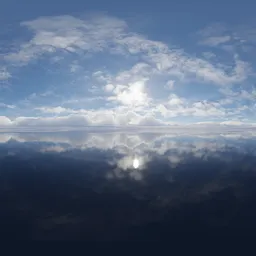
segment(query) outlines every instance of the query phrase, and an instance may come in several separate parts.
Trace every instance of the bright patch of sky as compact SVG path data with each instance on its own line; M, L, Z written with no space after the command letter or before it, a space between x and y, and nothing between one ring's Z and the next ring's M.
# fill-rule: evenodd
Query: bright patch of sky
M255 126L256 100L255 71L256 21L254 13L256 3L251 0L239 0L231 4L223 1L184 0L166 1L123 1L83 0L62 1L2 0L0 11L0 128L11 129L50 127L120 126L163 126L178 123L186 124L208 122L216 124L248 124Z

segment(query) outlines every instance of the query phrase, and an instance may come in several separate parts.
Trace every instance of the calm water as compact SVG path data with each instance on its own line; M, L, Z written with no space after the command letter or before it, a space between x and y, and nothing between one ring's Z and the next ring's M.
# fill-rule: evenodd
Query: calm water
M1 204L0 217L1 237L13 239L74 239L97 240L159 240L168 239L172 233L205 232L224 235L238 234L256 229L256 139L253 135L233 133L215 135L203 134L190 136L186 134L143 133L129 132L89 133L79 132L42 133L22 133L0 133L0 198Z

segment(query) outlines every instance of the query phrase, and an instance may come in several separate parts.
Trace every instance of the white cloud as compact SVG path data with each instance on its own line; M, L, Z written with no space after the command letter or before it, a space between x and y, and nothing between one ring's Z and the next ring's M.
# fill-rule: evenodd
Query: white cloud
M53 117L21 117L14 120L13 123L14 125L28 127L34 127L42 125L51 127L51 121L53 127L56 125L66 127L77 127L82 129L86 126L125 126L138 125L142 126L155 125L164 125L164 123L153 116L151 112L148 113L144 112L140 114L134 110L129 107L120 107L112 109L89 110L83 109L74 109L66 108L58 106L59 107L42 107L35 109L44 113L57 115ZM63 116L58 116L59 113Z
M6 80L10 78L11 78L11 74L8 72L6 68L1 68L0 66L0 82L2 80Z
M194 103L192 108L191 109L192 115L197 116L215 116L220 118L225 116L225 114L226 114L224 109L220 107L218 108L212 104L207 102L198 102Z
M221 23L215 23L210 25L209 25L199 31L198 32L197 34L204 38L214 36L222 36L225 32L226 34L228 30L225 24Z
M254 50L255 48L256 36L256 31L255 24L252 23L248 24L230 25L217 23L206 27L197 33L200 39L199 44L208 46L217 47L230 53L241 52L246 56L249 52L250 55Z
M234 101L233 99L229 98L225 98L220 100L219 101L220 105L222 105L223 106L232 104Z
M47 17L43 17L30 21L22 22L21 25L28 28L34 32L34 37L28 42L22 44L17 52L11 53L4 57L8 61L24 64L40 56L45 53L53 53L57 50L62 50L70 52L75 52L80 50L87 51L101 51L105 48L114 40L120 36L126 27L126 23L125 22L115 18L102 16L90 17L88 19L84 20L76 18L66 15L67 16Z
M37 118L39 117L19 117L13 120L11 124L15 127L34 128L34 129L43 128L49 128L60 127L58 128L65 127L83 127L88 126L89 122L87 117L82 115L68 115L70 116L49 117Z
M174 94L170 94L168 101L164 104L159 104L154 107L153 112L160 113L163 117L168 119L169 118L183 116L194 118L192 117L218 118L220 119L223 118L229 118L232 116L233 112L227 113L227 112L219 102L211 102L203 101L189 102L183 98L181 98Z
M221 99L220 101L223 105L227 104L231 104L235 102L241 102L244 100L251 101L249 102L254 102L255 100L255 96L253 88L251 91L240 88L239 90L233 90L232 88L226 87L224 88L220 88L219 90L222 94L226 96L226 98L225 99Z
M172 76L174 76L180 79L195 79L202 82L211 82L218 85L224 85L238 83L246 79L250 73L250 68L249 64L245 62L240 60L236 57L234 60L235 65L233 67L229 66L224 67L232 70L227 74L224 68L220 68L205 60L198 58L193 58L184 54L179 52L174 51L169 53L163 53L153 54L149 56L152 62L156 67L159 71L164 72Z
M225 121L220 124L227 125L232 125L239 126L244 124L240 121Z
M242 90L241 91L239 97L243 98L244 99L251 100L255 101L255 95L254 97L253 93L249 93L248 91Z
M113 92L114 96L110 96L108 99L112 101L117 101L121 103L121 104L134 106L141 105L147 105L149 101L149 99L145 91L145 82L147 81L140 80L142 81L137 81L133 83L131 83L127 85L116 85L114 88Z
M203 56L207 59L209 59L209 60L216 57L216 54L215 54L211 52L203 52Z
M183 99L182 99L177 96L178 95L172 94L169 96L168 105L173 106L178 106L183 104Z
M135 82L143 77L158 73L167 74L178 79L189 78L195 78L199 80L212 82L218 84L229 84L241 82L247 78L248 72L248 64L236 58L233 72L226 73L225 70L205 60L187 55L182 49L178 50L158 41L150 40L142 36L129 31L128 25L124 21L112 17L104 16L88 17L84 19L75 18L71 16L60 16L56 17L42 17L35 20L20 23L34 32L33 38L28 42L24 42L17 51L5 55L5 60L14 63L20 63L25 64L32 60L41 56L45 53L55 55L59 50L63 50L78 54L92 52L100 52L105 51L111 54L134 55L138 55L140 60L130 71L121 73L116 77L116 81L120 83L127 79L131 82ZM220 37L214 40L220 42ZM222 42L227 39L229 38L222 38ZM102 80L107 79L102 76ZM71 72L74 68L75 67L71 67Z
M73 112L72 110L68 109L58 106L59 107L40 107L35 109L38 110L39 110L44 113L51 113L58 114L66 112L65 113Z
M105 91L109 92L113 91L115 87L114 86L113 84L107 84L107 86L106 84L104 88L105 90Z
M58 153L62 152L65 152L66 150L65 148L57 145L53 145L55 146L48 146L41 149L40 152L60 152Z
M128 82L132 83L138 81L136 80L141 80L144 78L146 78L153 74L155 72L156 72L153 67L146 63L142 62L138 62L129 70L123 71L117 74L117 75L115 78L116 82L119 83Z
M168 90L172 90L174 86L175 82L174 80L169 80L166 84L165 88L170 89Z
M49 57L50 64L55 59L59 62L64 61L67 55L68 63L67 67L72 76L88 77L87 81L80 79L84 82L81 97L101 100L103 105L95 107L98 103L88 105L89 100L76 107L77 99L68 99L69 95L65 95L61 102L56 102L54 106L42 106L40 102L34 109L41 113L35 117L22 117L14 119L11 124L16 127L26 126L31 127L44 126L63 126L112 125L116 126L125 125L169 125L173 117L199 117L225 120L244 110L240 105L235 109L228 109L229 105L235 102L235 97L248 100L254 99L248 91L242 90L238 93L232 90L232 85L241 83L247 80L251 74L251 66L246 62L241 60L238 55L230 56L229 61L223 63L219 62L217 56L212 62L213 53L204 54L205 59L188 54L183 50L161 42L152 40L144 36L133 32L125 21L104 15L88 16L80 18L65 15L54 17L42 17L35 20L21 22L22 26L29 29L32 33L31 39L20 44L16 51L11 51L4 55L4 61L15 69L15 65L32 65L38 59L42 57ZM200 83L213 84L222 86L220 90L227 98L215 102L192 100L182 94L178 95L178 86L190 83L192 87ZM224 30L220 33L213 33L213 29L200 33L204 43L213 46L218 46L232 40L231 36L226 35ZM162 99L153 96L165 88L171 89L171 94L161 95ZM111 61L118 55L119 65L112 70ZM97 62L101 67L94 67L94 62L89 59L94 57L94 53L98 57ZM29 99L38 100L39 93L33 93ZM86 70L86 60L92 66L92 70ZM44 114L52 114L56 117L45 117ZM106 67L106 61L110 63L110 68ZM73 101L73 108L67 105ZM103 62L99 61L102 55ZM76 90L70 87L70 91Z
M11 126L12 124L12 122L8 117L4 116L0 116L0 127L2 127Z
M105 83L105 82L109 83L111 80L111 76L105 72L104 72L100 70L97 71L92 74L92 76L93 78L97 80L97 81L103 83L101 82Z
M102 108L101 109L67 108L60 106L47 106L34 108L42 113L36 117L22 117L14 119L10 124L15 128L24 127L36 129L43 127L49 128L52 127L68 127L82 129L87 126L125 126L130 127L135 125L144 126L164 126L172 124L171 118L176 117L189 117L188 123L193 123L193 117L205 118L215 120L234 120L235 116L241 113L245 110L249 110L247 106L240 106L235 109L226 109L224 105L233 103L233 100L223 99L219 101L189 101L173 93L169 95L168 99L160 103L156 103L150 99L144 91L145 87L144 81L126 85L111 85L113 95L109 100L121 103L121 105L106 109ZM42 114L54 114L54 117L46 117ZM226 90L226 93L232 93L232 91ZM244 97L248 97L248 94L244 93Z
M213 37L209 37L201 41L200 44L210 46L217 46L221 44L229 42L231 39L231 37L227 35L225 36L219 36Z
M12 130L16 130L20 131L27 130L60 130L65 129L69 130L76 129L86 129L86 127L95 126L102 126L109 127L107 126L122 127L122 129L137 126L148 126L152 128L157 127L165 127L168 129L171 127L175 127L178 129L186 127L193 126L193 122L185 124L180 124L180 128L174 123L156 118L154 111L142 112L140 115L138 112L123 108L116 108L118 109L106 110L71 110L67 109L62 111L63 116L45 117L18 117L11 120L5 116L1 116L0 121L0 127L1 129L5 128L5 131ZM215 117L220 118L226 115L231 118L227 120L236 122L238 120L231 119L232 115L228 115L225 110L221 108L217 108L213 105L209 103L202 103L198 102L193 104L190 106L182 106L171 109L162 105L158 106L155 111L160 113L165 117L185 116L206 117ZM47 113L51 112L55 114L56 110L55 109L49 110L48 108ZM215 122L214 125L220 125L225 123ZM203 124L209 125L213 123L205 123ZM251 123L248 123L249 126L255 124ZM203 123L198 124L202 127Z
M82 69L82 67L78 64L75 62L74 62L70 64L70 71L71 73L75 73Z
M3 103L0 102L0 108L6 108L13 109L17 106L14 105L11 105Z

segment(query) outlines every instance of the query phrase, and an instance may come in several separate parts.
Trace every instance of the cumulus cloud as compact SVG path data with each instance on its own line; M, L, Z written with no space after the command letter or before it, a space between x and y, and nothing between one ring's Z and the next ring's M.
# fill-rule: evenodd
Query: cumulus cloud
M246 129L250 128L255 129L255 123L243 122L234 119L232 120L220 122L197 122L193 123L165 122L160 119L155 118L155 116L150 113L144 115L131 111L126 112L123 110L116 111L110 110L103 110L101 111L88 111L81 113L68 114L60 116L42 117L19 117L11 119L5 116L0 116L0 127L1 131L48 131L77 130L89 130L96 126L101 127L106 130L112 127L121 131L128 131L137 127L138 131L142 131L146 129L154 131L158 129L162 130L169 129L191 129L222 129L225 124L232 124L234 129L237 129L238 123L240 128ZM199 111L196 107L192 108L177 110L176 114L185 116L192 115L204 116L211 115L217 115L219 116L224 113L220 113L214 107L210 107L206 105L206 109L203 111ZM174 116L171 112L167 116Z
M66 109L61 107L57 107L49 108L43 107L38 109L45 113L50 114L54 114L54 116L42 117L18 117L11 120L7 116L2 116L0 120L0 128L6 128L20 130L28 129L37 130L45 129L49 130L53 129L57 129L61 130L62 128L69 129L85 129L89 126L131 126L138 125L142 126L153 125L165 125L161 120L156 119L150 114L143 115L127 109L104 110L104 109L95 111L93 110L86 110L82 109L76 110ZM63 114L60 116L57 114Z
M117 101L125 105L145 105L148 103L149 99L146 94L145 91L145 81L141 80L143 81L137 81L137 82L126 85L118 85L114 86L114 90L113 91L114 96L109 97L108 99Z
M8 127L12 125L12 122L8 117L4 116L0 116L0 127Z
M111 92L115 89L113 88L115 88L113 84L106 84L104 88L106 90L104 91Z
M178 106L182 104L183 104L183 99L179 98L177 95L173 94L172 94L169 96L168 105L173 106L177 106L178 104Z

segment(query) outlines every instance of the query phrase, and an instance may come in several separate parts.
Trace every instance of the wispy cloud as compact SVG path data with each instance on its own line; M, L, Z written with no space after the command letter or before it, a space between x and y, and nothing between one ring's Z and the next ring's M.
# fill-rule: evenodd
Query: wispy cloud
M235 25L230 25L217 23L207 26L200 30L197 34L199 37L199 44L204 45L211 47L215 47L230 52L235 53L233 52L239 51L245 53L252 52L255 47L256 37L256 27L255 23Z
M14 105L11 105L3 103L0 102L0 110L2 108L6 108L13 109L17 106Z
M11 78L11 74L7 71L7 69L2 67L2 69L0 66L0 82L2 80L6 80L10 78Z
M209 37L201 41L200 40L200 44L210 46L217 46L221 44L229 42L231 39L232 38L228 35L224 36L214 37Z
M32 21L22 22L21 25L31 29L34 33L34 37L28 42L24 42L16 52L12 52L4 56L5 60L14 63L19 63L26 64L35 59L41 57L45 54L50 55L62 50L73 53L90 52L99 52L106 51L112 54L124 54L139 55L145 62L141 68L138 63L132 70L139 68L144 72L150 67L150 73L155 72L165 73L179 78L192 76L194 75L198 79L207 80L211 82L223 84L229 83L233 83L244 80L247 75L248 64L240 60L236 59L234 68L230 75L218 67L204 60L187 55L181 50L175 49L161 42L150 40L142 36L129 31L128 25L123 21L115 18L104 16L91 17L87 19L80 19L69 16L61 16L57 17L43 17ZM217 44L221 42L227 41L230 37L212 37L209 42ZM70 68L74 71L74 65Z

